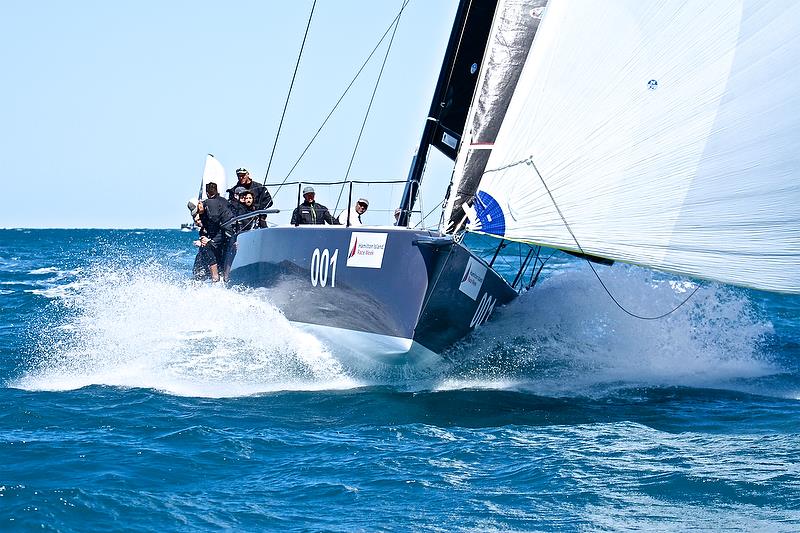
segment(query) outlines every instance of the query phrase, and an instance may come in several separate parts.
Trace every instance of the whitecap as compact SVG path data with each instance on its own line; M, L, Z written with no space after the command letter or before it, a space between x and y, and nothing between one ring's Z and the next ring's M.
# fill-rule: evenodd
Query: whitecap
M781 369L761 351L765 341L773 331L771 323L760 317L745 291L711 284L703 285L682 308L660 320L640 320L627 315L615 305L590 271L573 269L556 273L506 307L495 311L496 316L448 354L452 360L469 360L458 364L441 381L436 388L495 386L525 390L547 395L602 394L615 387L684 385L706 387L725 386L734 380L756 378L777 373ZM695 287L694 283L659 279L655 273L628 266L599 270L601 277L622 305L640 315L659 315L677 306Z
M58 268L54 267L42 267L29 271L28 274L33 275L40 275L56 273L62 272Z
M123 266L92 269L72 283L37 291L53 299L50 316L35 340L38 354L28 371L12 385L31 390L70 390L91 385L151 388L178 395L216 397L249 395L280 390L316 390L361 387L316 338L296 328L269 302L252 294L191 282L179 273L155 264L127 268Z

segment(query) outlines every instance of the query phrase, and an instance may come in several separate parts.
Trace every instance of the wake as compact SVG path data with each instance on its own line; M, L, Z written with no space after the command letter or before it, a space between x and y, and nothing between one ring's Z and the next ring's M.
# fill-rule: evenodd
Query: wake
M496 311L493 319L444 355L454 363L428 376L400 383L377 376L354 376L319 339L294 327L266 298L240 289L227 289L188 281L184 272L155 263L135 267L107 265L76 272L71 282L50 287L44 295L52 299L31 335L31 356L25 372L11 386L32 390L70 390L92 385L150 388L177 395L215 397L241 396L284 390L323 390L352 388L378 384L409 390L437 390L467 388L512 389L553 396L602 395L619 388L661 386L729 387L733 382L771 375L780 370L764 355L763 344L773 330L769 322L759 317L745 291L704 285L684 307L660 321L635 320L616 308L589 271L567 264L509 306ZM693 285L659 280L650 272L635 268L603 269L604 280L625 305L643 314L658 314L682 301Z
M359 386L316 339L292 326L276 308L257 296L242 291L188 281L184 274L156 264L131 268L110 266L94 268L82 274L72 283L59 286L48 294L53 299L31 340L33 352L28 370L13 386L33 390L70 390L92 385L151 388L178 395L197 396L239 396L278 390L309 390L346 388Z
M744 291L710 284L702 286L687 304L661 320L641 320L630 317L615 305L588 269L560 271L499 312L497 317L452 351L451 356L457 360L467 357L469 361L457 364L436 386L443 389L488 385L495 387L522 389L545 395L583 395L604 394L616 388L659 386L728 387L738 380L746 380L775 374L781 370L765 354L764 345L773 330L770 322L760 317ZM614 295L628 308L643 315L658 315L676 307L694 288L694 284L660 279L651 272L633 267L621 266L599 272Z

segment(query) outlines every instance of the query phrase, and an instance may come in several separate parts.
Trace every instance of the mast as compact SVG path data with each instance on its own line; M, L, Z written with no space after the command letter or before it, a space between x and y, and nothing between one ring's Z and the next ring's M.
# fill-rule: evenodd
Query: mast
M452 150L452 154L448 153L451 158L455 158L455 146L460 138L460 131L454 132L440 124L441 119L452 103L448 98L453 92L451 85L457 60L459 60L459 51L467 40L473 53L479 48L480 52L476 60L478 65L483 54L489 29L497 0L461 0L458 8L427 118L424 126L416 156L413 160L400 206L401 211L397 226L407 226L416 198L430 147L436 144L437 133L441 132L441 145ZM484 34L482 41L474 39L476 33ZM473 94L470 89L468 99ZM458 128L463 128L463 120ZM475 81L471 83L473 90Z

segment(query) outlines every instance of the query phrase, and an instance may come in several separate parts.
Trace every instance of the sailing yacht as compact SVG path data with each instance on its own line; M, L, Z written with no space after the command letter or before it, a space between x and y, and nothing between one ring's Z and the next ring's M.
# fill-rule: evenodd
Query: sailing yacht
M800 37L800 4L720 0L693 3L617 1L600 5L581 1L534 0L464 1L459 6L421 140L403 195L398 225L382 227L308 226L266 228L239 234L230 275L232 282L263 289L289 320L327 340L335 353L365 364L402 368L432 365L447 348L490 318L494 309L511 301L538 277L540 247L559 249L594 261L630 263L687 276L772 291L800 293ZM432 147L454 160L454 173L438 230L407 228L423 179L424 163ZM517 274L507 280L494 269L494 259L508 241L529 246ZM493 259L483 258L464 244L468 231L498 239Z

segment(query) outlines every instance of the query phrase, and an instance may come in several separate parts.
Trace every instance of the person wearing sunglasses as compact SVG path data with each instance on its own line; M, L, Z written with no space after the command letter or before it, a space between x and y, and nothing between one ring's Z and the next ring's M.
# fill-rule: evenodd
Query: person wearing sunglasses
M364 198L360 198L350 210L349 223L350 226L362 226L363 222L361 216L367 211L369 204L368 200ZM339 215L338 220L341 225L348 225L348 211L346 210Z

